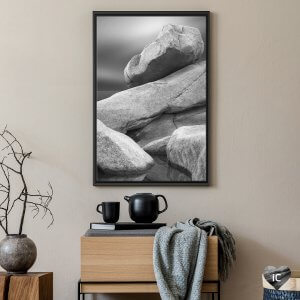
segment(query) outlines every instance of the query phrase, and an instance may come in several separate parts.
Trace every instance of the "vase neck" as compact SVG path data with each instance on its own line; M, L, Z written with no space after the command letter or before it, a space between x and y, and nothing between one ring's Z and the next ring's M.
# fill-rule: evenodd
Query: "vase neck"
M8 234L7 237L10 238L25 238L28 236L25 234L20 234L22 235L18 234Z

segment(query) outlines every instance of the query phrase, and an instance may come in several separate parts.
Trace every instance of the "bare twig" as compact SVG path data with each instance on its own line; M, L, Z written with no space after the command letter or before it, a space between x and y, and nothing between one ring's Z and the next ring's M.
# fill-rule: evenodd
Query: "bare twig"
M17 174L20 174L20 172L11 167L10 167L7 165L2 161L1 163L0 161L0 165L1 165L7 169L8 170L12 171Z
M50 191L48 191L43 195L38 189L36 193L29 193L27 183L24 174L24 164L26 159L30 157L32 152L25 152L21 144L15 136L9 131L8 132L7 125L0 134L0 136L6 145L1 150L5 151L5 155L0 162L0 169L6 182L4 183L0 183L0 192L5 195L5 198L0 201L0 214L2 211L4 215L0 215L0 226L8 235L8 218L18 201L22 202L23 206L19 226L19 234L22 234L27 207L28 206L33 207L34 218L43 210L43 218L48 214L51 218L50 227L54 221L53 212L49 209L49 205L53 197L53 189L50 183L49 184ZM11 200L11 182L10 173L12 172L21 178L22 186L20 193L15 199ZM9 156L12 156L16 162L18 167L12 166L4 160Z

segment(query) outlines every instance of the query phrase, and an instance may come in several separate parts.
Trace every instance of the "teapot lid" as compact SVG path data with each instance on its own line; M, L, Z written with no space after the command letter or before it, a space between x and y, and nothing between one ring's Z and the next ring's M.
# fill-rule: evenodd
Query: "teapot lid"
M154 195L151 193L137 193L134 195Z
M137 196L154 196L154 194L150 193L137 193L133 195L130 197Z

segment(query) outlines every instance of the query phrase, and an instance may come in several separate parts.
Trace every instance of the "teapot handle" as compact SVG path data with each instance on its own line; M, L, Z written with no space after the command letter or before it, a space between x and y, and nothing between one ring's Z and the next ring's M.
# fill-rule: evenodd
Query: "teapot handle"
M166 198L162 195L157 195L155 196L158 201L159 201L159 197L163 198L165 204L165 208L163 210L159 211L158 210L158 214L160 214L164 212L168 209L168 204Z
M130 197L129 196L124 196L124 201L125 199L128 203L130 199Z
M102 203L98 205L96 209L98 213L99 212L100 214L104 214L103 213L100 209L101 206L102 208Z

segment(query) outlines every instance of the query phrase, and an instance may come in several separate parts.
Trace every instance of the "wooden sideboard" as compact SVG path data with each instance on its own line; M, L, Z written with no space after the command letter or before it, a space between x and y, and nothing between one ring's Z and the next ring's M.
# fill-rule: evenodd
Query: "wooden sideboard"
M153 248L154 236L119 236L85 237L81 237L81 277L78 287L78 299L80 299L80 295L88 294L107 293L158 293L153 267ZM204 281L202 287L202 293L208 293L217 294L219 299L220 295L219 291L220 287L218 272L218 241L217 237L213 236L208 238L207 260L205 268Z

